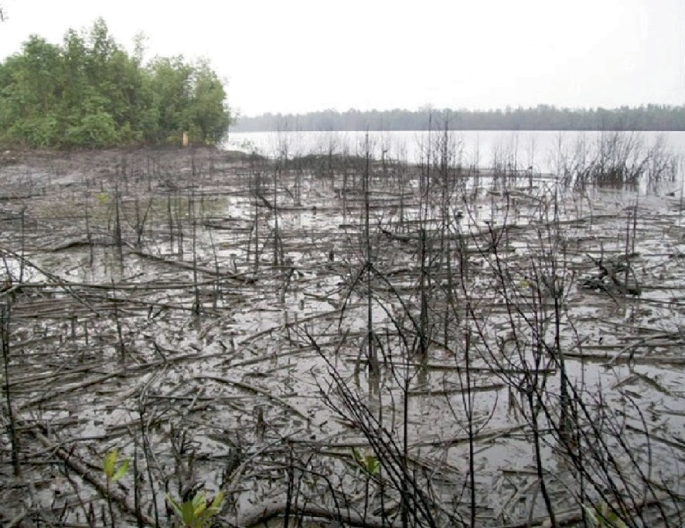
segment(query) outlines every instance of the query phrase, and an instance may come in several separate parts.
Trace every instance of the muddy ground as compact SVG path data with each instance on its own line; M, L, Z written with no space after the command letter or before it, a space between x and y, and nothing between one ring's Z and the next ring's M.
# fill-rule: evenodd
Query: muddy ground
M217 526L307 525L312 526L534 526L581 523L607 508L634 526L680 526L685 520L682 483L685 443L685 385L682 326L685 255L681 197L590 187L566 190L549 176L442 166L424 167L345 156L313 156L296 160L270 160L211 149L59 153L5 152L0 169L0 253L3 258L0 320L3 375L0 448L0 521L3 526L172 526L175 521L167 499L222 492L227 496L215 518ZM101 462L114 448L131 462L125 477L108 485Z

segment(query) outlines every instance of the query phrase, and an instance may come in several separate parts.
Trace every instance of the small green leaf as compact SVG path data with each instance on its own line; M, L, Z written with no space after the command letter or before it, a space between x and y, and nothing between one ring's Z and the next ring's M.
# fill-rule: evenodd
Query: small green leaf
M220 490L213 498L209 506L203 513L201 517L201 526L205 523L221 509L221 505L223 501L224 497L224 493Z
M378 458L372 455L366 456L366 468L369 473L373 476L377 475L380 468L380 462Z
M190 500L183 503L182 508L182 520L185 525L190 527L195 525L195 511L193 503L194 501Z
M180 504L175 500L167 493L166 496L167 501L169 502L172 508L179 518L183 518L183 512Z
M116 472L111 478L112 482L115 482L122 478L126 473L129 467L129 462L130 462L128 458L126 458L119 467Z
M353 457L362 469L374 477L377 474L380 468L380 462L378 458L374 455L369 455L363 456L356 448L352 448Z
M118 452L116 448L114 448L106 455L103 461L103 469L106 476L108 480L111 480L113 476L115 471L115 467L118 456Z
M205 510L207 506L204 494L203 492L199 492L193 497L192 502L194 510L194 515L196 518L201 516Z
M224 496L224 495L223 491L218 491L216 495L214 496L211 504L209 510L210 511L212 515L219 511L223 502Z

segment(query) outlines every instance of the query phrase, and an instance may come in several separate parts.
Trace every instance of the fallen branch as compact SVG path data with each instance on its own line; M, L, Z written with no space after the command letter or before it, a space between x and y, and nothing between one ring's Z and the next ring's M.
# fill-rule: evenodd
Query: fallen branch
M115 503L127 514L136 518L147 526L156 526L155 520L150 517L141 511L137 511L129 505L124 495L115 489L107 489L100 476L94 473L92 469L73 454L73 452L68 451L63 447L57 446L39 431L33 429L32 433L46 448L52 451L68 466L77 473L81 478L89 483L99 492L102 497Z
M310 504L302 505L293 502L289 504L285 501L280 501L256 506L254 510L243 515L237 524L246 528L256 528L263 525L269 521L282 516L289 512L292 516L324 519L339 523L343 525L364 528L392 528L399 525L387 519L382 519L371 515L364 517L352 511L331 510L324 507Z
M142 251L133 250L132 253L140 257L182 268L190 270L195 270L199 272L213 276L221 276L247 284L253 284L257 281L255 278L229 272L206 267L202 266L198 266L193 263L170 259L154 255Z
M258 387L234 380L229 379L216 376L202 375L195 376L191 379L204 380L211 380L222 384L234 386L242 390L260 395L279 404L281 406L290 410L305 420L309 420L306 414L303 413L282 399L269 393L265 390Z

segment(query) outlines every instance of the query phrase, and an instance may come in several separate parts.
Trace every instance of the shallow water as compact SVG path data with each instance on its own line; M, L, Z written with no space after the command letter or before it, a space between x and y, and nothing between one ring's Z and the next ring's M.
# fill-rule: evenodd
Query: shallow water
M373 454L358 417L342 400L344 390L401 446L406 428L413 474L455 512L468 512L469 501L459 495L469 484L469 424L473 425L475 482L482 525L494 526L545 515L543 503L534 491L536 461L532 447L533 423L542 430L542 463L560 507L578 499L571 449L552 428L560 423L561 355L574 396L575 427L587 433L579 439L587 453L585 463L598 468L596 438L602 436L619 461L626 481L641 483L640 470L673 486L682 473L673 460L681 461L683 361L680 357L683 277L682 209L679 198L599 190L581 194L554 187L547 178L523 187L508 181L473 192L473 180L449 188L450 207L441 207L437 185L429 207L420 206L420 185L404 181L409 199L399 197L400 184L377 177L372 182L368 243L357 188L340 195L341 180L321 180L313 170L281 172L274 202L272 188L264 191L272 208L255 194L245 173L273 175L273 165L239 166L216 159L201 181L185 181L183 171L165 173L159 182L176 181L175 191L141 178L121 199L123 248L112 244L116 210L96 198L103 192L96 184L84 195L58 185L59 205L44 194L18 204L33 221L21 243L33 267L12 302L11 346L17 351L9 376L17 388L14 403L21 421L47 424L51 439L75 449L73 454L94 462L114 446L152 468L156 490L168 483L172 492L195 480L211 491L223 486L242 509L225 516L238 519L254 503L281 496L287 487L288 466L296 459L302 494L327 502L331 496L322 474L358 508L364 482L350 454L353 446ZM584 280L598 276L598 264L627 254L642 295L627 296L605 281L606 290L585 289ZM75 493L58 499L50 487L43 492L45 508L66 506L73 521L79 514ZM97 244L58 248L85 230L84 199L90 204L89 228L99 235ZM133 201L145 197L154 201L139 245ZM21 238L16 222L2 232L4 246L19 253ZM379 373L369 372L369 298L373 349L378 353ZM6 273L17 282L17 257L8 253ZM51 480L43 466L26 464L34 478ZM539 395L537 419L528 398L533 380ZM245 465L226 476L231 456ZM104 177L98 184L109 191L117 183ZM419 356L421 331L425 333L426 357ZM143 436L149 444L145 463L140 451ZM292 191L297 183L302 188L301 207ZM549 293L555 280L564 287L559 295ZM430 242L422 251L419 241L423 231ZM170 210L163 206L170 195L177 198ZM207 198L203 204L193 196L200 190ZM133 483L128 476L123 482L130 495Z

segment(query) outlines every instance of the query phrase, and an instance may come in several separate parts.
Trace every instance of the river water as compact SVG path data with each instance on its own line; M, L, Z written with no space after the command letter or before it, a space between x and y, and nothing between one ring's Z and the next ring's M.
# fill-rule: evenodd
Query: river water
M563 163L579 155L590 156L617 138L623 146L631 149L627 156L629 160L644 159L651 151L675 158L678 172L684 174L681 159L685 149L685 132L617 132L529 131L450 131L447 137L451 161L466 166L489 167L500 164L521 170L531 168L540 173L558 173ZM439 154L440 146L445 143L445 134L439 131L397 131L309 132L268 132L230 133L224 148L245 150L272 157L283 155L292 157L310 154L342 153L347 154L363 154L368 150L376 157L416 163L425 162L429 154L433 157Z

